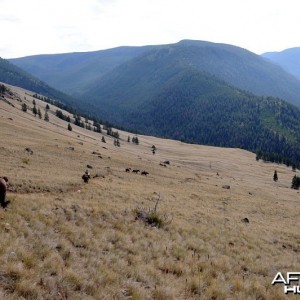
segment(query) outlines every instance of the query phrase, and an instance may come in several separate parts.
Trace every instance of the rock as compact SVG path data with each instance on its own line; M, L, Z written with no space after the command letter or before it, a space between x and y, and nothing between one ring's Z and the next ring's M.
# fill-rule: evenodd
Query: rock
M94 168L92 166L88 164L86 167L90 169Z
M230 189L230 185L223 185L222 188L225 189Z
M76 149L73 147L68 147L69 150L74 151Z
M243 217L242 222L247 223L249 223L250 222L248 218L244 218Z

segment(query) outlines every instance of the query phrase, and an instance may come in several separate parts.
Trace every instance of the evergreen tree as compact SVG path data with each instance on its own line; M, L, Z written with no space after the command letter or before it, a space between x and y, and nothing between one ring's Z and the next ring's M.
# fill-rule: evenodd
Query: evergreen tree
M39 119L42 119L42 114L40 109L39 107L37 113L39 117Z
M71 131L72 131L72 127L70 123L68 123L68 130Z
M300 177L299 177L295 175L292 180L292 183L291 188L298 190L300 186Z
M45 108L45 110L49 110L50 108L51 107L47 104Z
M106 143L105 137L103 135L101 141L104 143Z
M278 181L278 177L276 169L273 176L273 179L276 183Z
M128 136L127 142L131 143L130 142L130 136Z
M49 120L49 116L47 111L46 111L44 116L44 120L48 122Z
M22 106L22 111L27 112L27 107L26 103L23 103Z
M139 144L139 141L137 136L132 138L132 142L137 145Z
M38 112L35 104L32 110L32 111L35 116L35 118Z

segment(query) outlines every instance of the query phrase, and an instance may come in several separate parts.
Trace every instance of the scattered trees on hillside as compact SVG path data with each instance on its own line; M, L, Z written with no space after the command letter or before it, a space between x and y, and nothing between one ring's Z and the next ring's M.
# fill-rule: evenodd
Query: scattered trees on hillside
M72 127L70 123L68 123L68 130L71 131L72 131Z
M111 127L107 127L107 135L110 136L114 137L115 139L119 139L119 135L118 131L113 131Z

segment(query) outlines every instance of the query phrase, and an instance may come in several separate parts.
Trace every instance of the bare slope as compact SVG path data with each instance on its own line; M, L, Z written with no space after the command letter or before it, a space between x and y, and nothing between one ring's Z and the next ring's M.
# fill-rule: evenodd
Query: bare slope
M101 135L73 125L73 132L67 131L67 123L53 116L55 108L51 106L49 123L34 117L30 111L21 112L21 100L31 106L33 99L24 89L12 88L16 96L0 100L0 148L1 176L6 175L10 180L10 191L7 196L11 203L7 210L0 209L0 267L0 297L7 299L25 298L32 299L284 299L282 288L271 286L271 282L277 272L296 271L300 269L299 253L300 248L298 231L292 229L299 221L299 193L289 188L294 172L283 166L256 162L254 154L237 149L226 149L193 145L145 136L139 136L140 146L127 142L128 133L121 132L121 147L114 147L112 138L105 136L107 143L101 143ZM135 208L153 208L159 194L161 199L157 208L160 213L166 212L172 219L171 223L162 228L150 227L135 219ZM81 176L87 164L92 165L91 174L101 176L91 180L89 184L83 184ZM124 172L127 167L149 171L148 177ZM272 179L275 168L280 180L275 184ZM170 165L163 167L158 163L169 159ZM158 149L155 155L150 152L153 143ZM45 104L37 100L37 106L43 110ZM222 185L230 185L230 190L222 189ZM249 223L242 222L243 218L249 218ZM24 149L31 148L33 155Z

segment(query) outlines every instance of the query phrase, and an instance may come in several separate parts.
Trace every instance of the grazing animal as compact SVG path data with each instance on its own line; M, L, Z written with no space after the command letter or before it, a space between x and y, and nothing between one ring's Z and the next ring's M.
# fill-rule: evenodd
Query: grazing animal
M149 173L150 172L144 171L140 173L142 174L140 175L144 175L147 176Z
M3 208L7 206L6 205L7 203L5 202L7 187L8 178L6 177L0 177L0 204Z
M132 172L137 174L138 173L141 171L137 169L133 169L135 170L132 170Z
M82 179L83 179L85 183L89 183L88 182L91 177L87 169L83 175L82 174Z
M131 168L126 168L125 170L128 174L130 172Z

